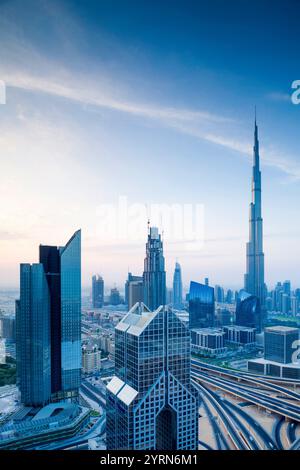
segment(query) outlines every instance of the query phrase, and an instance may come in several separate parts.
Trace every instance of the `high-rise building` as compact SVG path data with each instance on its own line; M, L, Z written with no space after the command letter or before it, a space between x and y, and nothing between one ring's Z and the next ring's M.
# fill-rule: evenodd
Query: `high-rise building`
M263 225L261 201L261 182L260 161L259 150L258 129L255 117L255 126L254 141L253 156L252 193L252 200L250 205L249 222L249 241L247 244L247 258L245 280L245 290L259 299L263 310L265 303L264 263L263 242Z
M115 375L107 386L107 421L106 425L107 443L107 449L162 450L196 450L198 446L198 400L197 393L191 383L190 362L190 335L189 331L173 312L162 305L154 311L150 311L144 304L137 304L119 323L115 329Z
M181 268L180 264L176 261L173 279L173 307L176 309L181 309L182 307L182 281Z
M128 285L128 306L130 310L137 302L142 302L143 300L143 292L144 294L143 287L143 283L142 279L137 281L130 281Z
M249 293L242 289L239 293L237 300L236 307L236 325L245 327L256 328L256 332L260 332L262 327L261 320L261 310L260 303L259 299L255 296L249 294Z
M214 292L215 297L215 301L219 303L224 303L224 289L219 285L215 285Z
M144 285L144 303L153 311L161 305L166 305L166 281L165 262L163 254L163 243L157 227L149 227L148 238L146 246L146 257L144 261L143 283Z
M81 233L79 229L64 247L57 247L40 245L40 264L22 264L20 272L20 299L16 309L17 353L18 379L20 386L23 404L36 406L50 400L57 400L77 396L80 384L81 372Z
M104 282L103 278L99 275L94 275L92 278L92 300L93 308L101 308L103 307L104 299Z
M119 290L116 287L111 289L110 298L110 304L115 306L120 304L121 303L121 299Z
M264 356L266 360L287 364L292 362L292 358L293 352L297 351L298 345L294 343L299 339L299 329L283 326L275 326L271 327L265 328L264 333Z
M128 272L128 277L125 283L125 303L128 307L129 305L129 286L130 282L138 282L143 281L143 277L141 276L134 275L130 272ZM129 309L131 308L130 306Z
M51 337L50 298L48 286L44 269L42 264L21 264L20 269L20 301L19 308L17 312L17 354L18 360L17 365L21 368L18 370L19 384L22 403L26 405L35 406L45 405L51 399Z
M212 287L192 281L191 281L190 285L189 296L189 325L190 329L197 328L203 328L210 327L214 326L215 306L214 295L214 290Z
M4 315L0 314L0 337L11 341L15 341L15 317L12 315Z

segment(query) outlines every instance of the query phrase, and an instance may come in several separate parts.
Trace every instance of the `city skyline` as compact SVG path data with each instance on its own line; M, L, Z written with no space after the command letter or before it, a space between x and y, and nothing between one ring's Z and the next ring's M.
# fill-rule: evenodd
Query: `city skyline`
M117 2L125 24L118 21L109 2L103 2L101 11L80 1L71 9L72 2L30 2L36 9L32 18L20 1L1 3L0 54L2 67L0 79L7 84L7 104L0 106L0 149L3 159L0 184L2 199L0 243L0 288L17 287L19 262L38 260L37 243L62 241L80 225L82 229L83 286L89 286L92 274L100 271L108 285L122 285L129 270L138 274L143 258L143 242L122 242L102 239L97 229L97 207L103 203L117 204L120 195L126 195L130 203L203 203L205 210L205 242L200 251L186 251L179 243L177 249L165 243L167 284L171 286L174 264L177 257L182 267L184 287L192 279L199 281L208 276L213 283L235 288L242 287L245 268L244 248L248 236L247 217L249 197L254 104L257 105L260 130L261 156L264 190L264 242L266 283L272 287L280 279L289 279L297 287L300 248L297 242L300 231L297 210L300 174L298 128L300 107L291 103L291 82L296 79L298 70L295 31L281 18L279 5L274 4L272 31L264 20L268 10L265 1L243 11L243 32L238 21L231 23L231 32L221 18L241 18L242 12L231 5L226 10L215 0L212 4L219 6L220 16L206 26L206 19L211 17L211 6L191 6L195 14L187 16L180 1L171 11L166 4L158 16L145 4ZM240 40L230 52L223 38L232 37L239 33ZM148 184L145 177L154 167L159 169L154 185ZM285 43L280 42L273 33L274 28L289 34ZM152 35L148 25L147 17L152 18L157 28L157 37ZM31 26L37 22L44 26L38 34ZM293 5L293 15L287 15L290 21L295 21L297 6ZM56 13L60 13L69 20L63 26ZM254 15L256 28L255 39L251 34ZM282 243L288 244L289 248L282 257ZM50 32L52 41L50 49L45 32ZM183 17L178 30L174 27L179 17ZM286 7L292 9L292 4L288 1ZM49 178L44 185L45 172Z

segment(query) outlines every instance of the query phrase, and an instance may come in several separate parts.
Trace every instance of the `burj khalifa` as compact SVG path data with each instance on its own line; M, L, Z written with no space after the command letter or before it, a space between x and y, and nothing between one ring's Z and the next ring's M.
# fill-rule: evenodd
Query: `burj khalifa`
M245 289L249 294L254 295L259 298L262 308L264 307L265 301L264 263L263 242L263 225L261 201L261 181L260 160L259 151L258 128L255 116L255 129L254 136L253 159L252 190L252 200L250 205L249 222L249 241L247 244L247 252L246 271L244 283Z

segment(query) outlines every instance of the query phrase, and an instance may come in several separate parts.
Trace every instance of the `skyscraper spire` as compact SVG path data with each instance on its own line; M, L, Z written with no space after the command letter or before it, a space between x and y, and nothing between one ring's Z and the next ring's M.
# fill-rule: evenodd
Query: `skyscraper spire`
M259 149L258 128L255 107L254 139L253 154L252 189L252 201L250 205L249 220L249 241L247 244L247 265L245 277L245 290L249 293L258 297L263 308L265 301L264 270L263 235L263 225L261 203L261 181L260 162Z

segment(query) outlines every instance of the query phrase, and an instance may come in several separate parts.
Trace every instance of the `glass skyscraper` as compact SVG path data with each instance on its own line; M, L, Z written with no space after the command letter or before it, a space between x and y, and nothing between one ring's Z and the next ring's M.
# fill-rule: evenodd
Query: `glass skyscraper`
M148 235L148 240L146 246L146 256L144 263L143 283L144 287L144 303L153 311L161 305L165 305L166 301L166 281L165 262L163 254L163 243L161 239L161 236L158 232L158 228L154 227L150 227Z
M81 373L81 233L79 229L64 247L57 247L40 245L40 264L22 264L20 272L20 300L16 314L17 332L17 353L18 379L21 391L22 403L30 405L41 405L50 400L56 400L78 395Z
M203 328L210 327L214 326L215 306L214 293L214 288L210 287L210 286L191 281L190 285L189 296L189 325L190 329L197 328Z
M103 307L104 299L104 282L103 278L99 275L94 275L92 278L92 300L93 308L101 308Z
M107 386L107 423L106 427L107 439L107 449L164 450L174 450L179 449L196 450L198 446L198 400L197 393L191 384L190 369L190 335L189 331L173 312L162 306L151 312L143 303L134 306L115 328L115 375Z
M21 264L20 269L20 300L16 314L17 326L17 353L18 379L21 395L21 400L23 404L31 406L45 405L50 400L51 394L51 347L50 324L50 299L47 282L42 264Z
M256 328L257 332L260 332L262 327L262 321L260 301L256 296L251 295L244 290L241 290L238 295L236 306L236 325L254 328Z
M176 261L173 279L173 307L179 309L183 308L182 307L182 283L181 268L180 264Z

